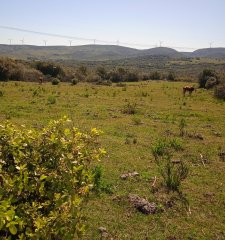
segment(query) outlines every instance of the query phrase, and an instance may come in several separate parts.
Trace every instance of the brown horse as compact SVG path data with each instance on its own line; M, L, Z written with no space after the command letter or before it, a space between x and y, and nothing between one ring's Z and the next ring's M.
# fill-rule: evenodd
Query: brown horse
M195 89L193 86L186 86L184 87L183 88L183 93L185 97L185 93L188 92L190 96L191 94Z

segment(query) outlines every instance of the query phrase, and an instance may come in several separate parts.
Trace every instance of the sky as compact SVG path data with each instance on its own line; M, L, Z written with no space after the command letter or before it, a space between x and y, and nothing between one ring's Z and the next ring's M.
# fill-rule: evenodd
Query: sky
M178 50L189 51L193 49L209 47L211 42L211 47L225 47L225 0L0 0L1 11L0 18L0 44L17 44L48 45L66 45L103 44L108 44L119 45L143 49L158 46L172 47ZM4 27L15 28L53 34L62 35L62 37L55 37L3 28ZM80 40L74 37L84 38Z

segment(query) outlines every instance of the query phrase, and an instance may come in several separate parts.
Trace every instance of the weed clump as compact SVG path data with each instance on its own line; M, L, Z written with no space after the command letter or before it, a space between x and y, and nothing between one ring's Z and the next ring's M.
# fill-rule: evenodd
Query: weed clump
M124 106L123 113L128 114L136 114L137 112L137 104L135 103L131 103L129 102Z
M56 102L56 96L52 95L50 95L47 100L47 103L50 104L55 104Z
M152 153L154 157L155 163L157 164L158 170L164 181L164 184L168 191L168 192L173 191L180 192L180 187L181 183L188 175L188 168L184 162L182 161L173 161L172 159L174 150L175 151L181 149L181 148L180 144L177 144L177 141L172 141L164 139L160 139L162 140L158 140L152 148Z

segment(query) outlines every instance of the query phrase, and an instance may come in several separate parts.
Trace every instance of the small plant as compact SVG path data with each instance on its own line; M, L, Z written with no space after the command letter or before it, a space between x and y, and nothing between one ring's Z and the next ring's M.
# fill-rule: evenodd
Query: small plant
M77 85L78 81L75 77L74 79L71 80L71 85Z
M0 92L0 97L3 97L4 93L1 89Z
M108 184L103 181L103 168L100 166L96 166L93 170L92 172L93 176L93 191L98 192L96 193L104 192L110 194L114 193L113 192L111 187L112 186Z
M128 85L125 83L120 82L115 85L118 87L126 87Z
M133 104L129 102L124 106L123 113L128 114L133 114L137 113L137 105L138 104L134 103Z
M58 85L60 82L61 81L57 78L53 78L51 82L52 82L52 85Z
M169 141L165 139L160 139L162 140L157 141L155 145L152 148L152 153L154 157L155 162L158 166L158 170L164 181L164 183L168 191L173 191L180 192L180 187L181 183L188 175L188 167L181 161L178 162L180 163L174 163L172 160L173 152L177 149L177 145L174 145L174 141Z
M54 95L50 95L47 100L47 103L50 104L55 104L56 102L56 97Z
M132 119L133 123L136 125L141 125L142 122L140 118L139 117L135 117L135 115Z
M186 120L183 118L182 118L179 123L180 135L180 136L184 136L185 132L185 128L187 125Z
M142 97L146 97L150 95L146 92L142 91L141 94Z

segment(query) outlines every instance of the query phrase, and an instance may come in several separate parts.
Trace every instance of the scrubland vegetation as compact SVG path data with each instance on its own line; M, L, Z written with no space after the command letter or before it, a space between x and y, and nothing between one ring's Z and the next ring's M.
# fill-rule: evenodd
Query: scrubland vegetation
M100 65L92 66L88 63L75 66L60 63L35 61L31 62L1 58L0 64L0 239L221 239L225 238L224 226L225 186L224 174L225 166L225 83L224 72L215 68L198 68L191 83L179 81L190 78L179 68L168 68L163 72L156 68L150 70L128 67ZM194 85L196 89L192 94L184 96L182 88L187 85Z

